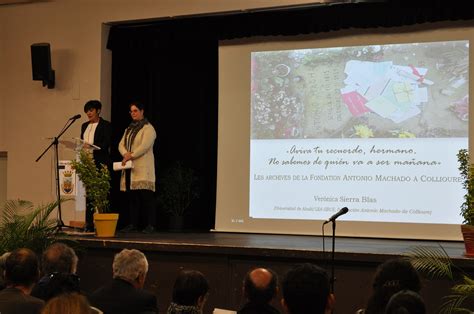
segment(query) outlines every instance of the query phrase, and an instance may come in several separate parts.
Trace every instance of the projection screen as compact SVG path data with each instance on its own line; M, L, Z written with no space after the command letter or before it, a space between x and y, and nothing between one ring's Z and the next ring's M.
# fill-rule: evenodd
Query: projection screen
M296 38L260 39L221 42L219 54L219 123L216 231L292 234L321 234L324 221L346 206L350 210L337 219L337 234L344 236L456 240L461 239L459 227L463 220L459 214L464 194L456 156L459 149L468 147L469 69L469 46L474 32L471 27L443 24L436 28L426 29L398 28L387 34L349 31Z

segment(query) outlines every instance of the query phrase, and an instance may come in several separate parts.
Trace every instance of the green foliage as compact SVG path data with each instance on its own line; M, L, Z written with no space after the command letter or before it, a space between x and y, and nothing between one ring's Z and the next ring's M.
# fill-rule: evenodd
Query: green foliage
M31 202L23 200L10 200L5 203L0 222L0 255L6 252L9 252L15 249L24 247L29 248L39 254L47 247L51 244L58 241L65 242L74 242L68 239L64 234L58 233L57 223L56 219L50 219L49 216L58 205L57 201L35 207Z
M454 282L454 274L453 269L455 269L462 273L462 270L456 267L442 246L437 247L427 247L419 246L414 248L410 252L406 254L408 259L417 270L421 273L432 279L442 278L446 278ZM452 313L471 313L473 312L462 307L466 300L474 300L474 280L465 274L463 274L463 283L453 285L451 289L451 293L443 298L444 301L439 309L439 313L445 314Z
M168 213L174 216L181 216L185 215L192 201L200 196L196 186L197 179L192 168L183 167L179 162L177 164L169 168L164 174L161 180L161 182L158 199Z
M470 158L469 153L467 149L462 149L458 152L457 156L459 164L458 168L460 172L461 176L463 180L463 187L466 191L464 198L464 202L461 206L461 215L464 219L463 223L469 225L474 225L474 166L470 162Z
M85 150L81 150L79 156L79 160L73 160L70 162L84 185L88 201L91 202L93 209L94 207L95 212L102 213L108 212L109 206L109 201L108 196L110 192L110 174L107 166L102 164L100 169L97 168L91 154Z
M463 302L468 298L467 296L460 294L453 294L445 297L444 298L445 302L443 303L439 312L440 314L459 313L471 313L473 312L469 310L462 307Z
M445 251L441 246L439 248L431 247L418 246L413 248L411 252L407 254L410 261L413 266L420 272L424 274L431 279L444 278L454 279L452 271L453 265L451 260L448 255Z

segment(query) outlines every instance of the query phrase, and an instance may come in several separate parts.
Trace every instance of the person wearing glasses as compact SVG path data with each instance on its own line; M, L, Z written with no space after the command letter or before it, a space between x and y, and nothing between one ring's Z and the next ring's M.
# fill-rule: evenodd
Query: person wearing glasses
M122 170L120 185L120 190L127 193L129 202L130 224L120 231L124 232L131 232L136 231L144 227L143 232L150 233L155 231L156 213L154 203L155 179L154 155L153 148L156 137L155 129L145 117L143 104L138 102L132 102L129 106L132 121L125 131L118 147L119 151L122 156L122 166L126 166L127 162L133 164L127 169Z

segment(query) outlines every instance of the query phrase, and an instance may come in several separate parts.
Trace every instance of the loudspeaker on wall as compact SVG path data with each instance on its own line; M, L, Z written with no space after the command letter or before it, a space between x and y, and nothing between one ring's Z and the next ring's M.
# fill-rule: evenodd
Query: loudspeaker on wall
M54 88L55 82L55 73L51 65L51 60L50 43L36 43L31 45L31 50L32 70L33 80L38 80L43 82L43 86L47 85L49 89Z

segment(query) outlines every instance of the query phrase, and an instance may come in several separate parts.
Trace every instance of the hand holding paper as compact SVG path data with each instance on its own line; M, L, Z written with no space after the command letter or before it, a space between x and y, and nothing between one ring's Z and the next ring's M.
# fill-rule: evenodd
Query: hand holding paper
M133 165L132 160L128 160L123 166L122 162L114 162L113 165L113 170L115 171L119 171L125 169L129 169L133 168Z

